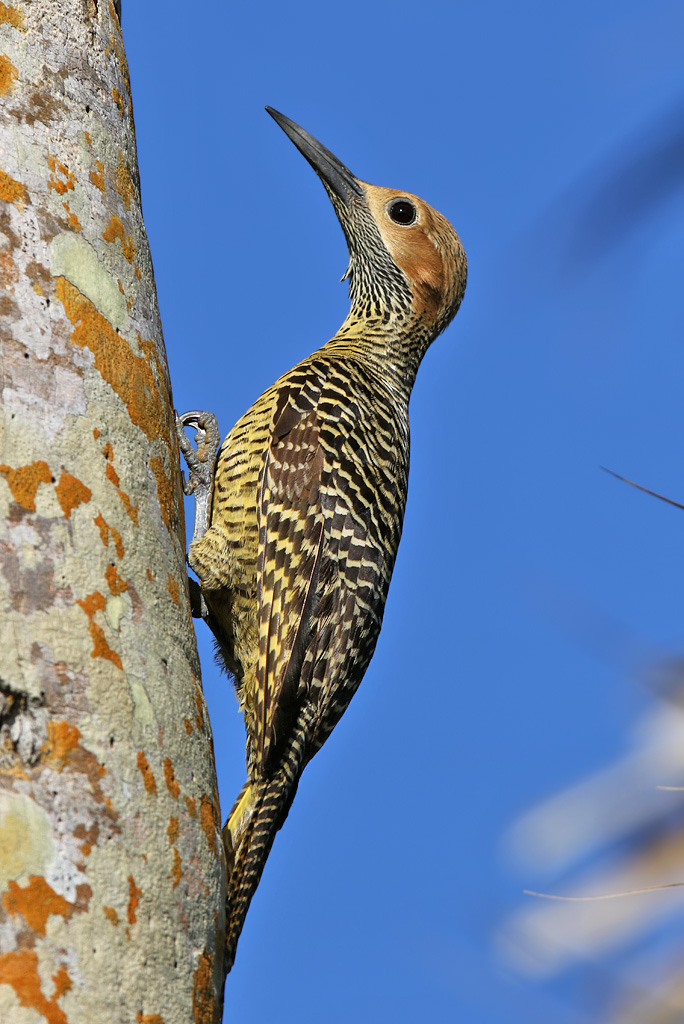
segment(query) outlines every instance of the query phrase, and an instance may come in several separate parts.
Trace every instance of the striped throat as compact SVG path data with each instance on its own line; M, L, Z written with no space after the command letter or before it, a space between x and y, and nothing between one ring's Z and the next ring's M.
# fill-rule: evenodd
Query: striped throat
M318 174L329 196L343 230L349 250L349 265L343 279L349 279L350 313L325 349L356 352L365 360L375 364L385 380L408 397L422 359L432 341L444 330L458 311L466 287L467 261L460 239L447 219L418 197L408 192L371 185L356 178L333 154L301 127L270 107L266 108Z

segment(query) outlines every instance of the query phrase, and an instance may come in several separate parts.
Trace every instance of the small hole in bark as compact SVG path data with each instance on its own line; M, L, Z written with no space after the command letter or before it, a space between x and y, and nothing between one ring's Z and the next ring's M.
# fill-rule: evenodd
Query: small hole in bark
M85 109L86 113L89 113L90 111L90 106L88 105L86 105Z
M51 483L54 484L56 483L56 479L53 475L51 478Z
M167 659L163 658L161 659L163 664L166 668L168 664L168 663Z
M115 740L114 736L110 736L109 743L111 748L112 746L113 748L115 741Z
M25 359L29 359L30 357L29 353L25 351L24 356Z

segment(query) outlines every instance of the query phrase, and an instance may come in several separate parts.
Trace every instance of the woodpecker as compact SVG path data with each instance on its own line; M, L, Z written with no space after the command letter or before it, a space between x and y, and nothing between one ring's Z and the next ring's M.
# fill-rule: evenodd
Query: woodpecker
M443 216L413 194L359 181L332 153L293 121L269 107L265 108L312 166L326 189L346 237L351 308L342 326L328 342L285 374L257 400L232 429L217 454L219 432L213 415L192 411L177 419L179 443L190 469L187 491L196 491L196 526L187 561L199 578L201 612L216 637L218 652L234 680L246 728L247 781L224 828L224 842L232 867L228 890L226 968L231 969L240 932L275 836L288 814L302 771L333 730L361 682L375 648L402 530L409 471L409 399L421 360L431 343L456 315L466 287L467 258L456 232ZM183 428L196 424L198 451L193 450Z

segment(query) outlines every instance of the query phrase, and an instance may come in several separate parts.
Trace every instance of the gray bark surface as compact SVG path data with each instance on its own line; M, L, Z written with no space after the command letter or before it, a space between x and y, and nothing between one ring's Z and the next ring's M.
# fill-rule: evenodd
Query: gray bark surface
M103 0L22 0L0 4L0 690L0 1022L182 1024L218 1022L222 1000L225 876L213 753L188 600L181 487L170 386L150 257L142 217L128 70L115 8Z

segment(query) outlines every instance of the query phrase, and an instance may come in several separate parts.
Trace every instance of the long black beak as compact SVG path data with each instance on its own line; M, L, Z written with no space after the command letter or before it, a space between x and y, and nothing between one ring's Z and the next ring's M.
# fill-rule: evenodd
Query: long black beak
M343 164L325 147L306 131L290 119L267 105L266 110L287 135L313 168L333 195L348 205L352 196L365 196L360 184L348 168Z

